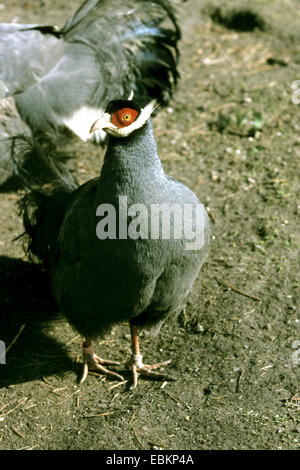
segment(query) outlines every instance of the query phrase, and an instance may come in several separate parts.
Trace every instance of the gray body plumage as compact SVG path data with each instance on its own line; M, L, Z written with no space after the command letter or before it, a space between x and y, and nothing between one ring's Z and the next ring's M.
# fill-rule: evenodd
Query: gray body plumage
M139 203L147 207L150 213L151 204L198 204L199 202L194 193L181 183L165 174L158 156L151 123L149 120L145 127L125 139L110 138L108 149L99 179L93 180L80 188L67 212L59 234L59 261L53 273L52 280L53 293L59 305L80 333L86 336L92 336L101 334L114 323L132 320L141 327L158 329L168 316L177 313L182 306L199 272L207 251L209 232L209 221L203 206L203 220L204 242L199 250L185 250L185 239L174 239L171 232L171 239L112 239L98 240L95 228L97 223L96 210L99 204L111 204L118 209L119 196L127 196L128 206Z
M133 321L139 327L157 332L166 318L177 313L184 303L204 261L208 247L209 223L205 208L201 206L203 221L201 232L203 243L197 250L186 250L184 238L176 239L171 235L170 239L131 239L99 239L96 234L96 226L99 219L96 215L96 209L101 204L112 204L118 210L119 196L127 196L128 206L138 203L145 205L150 211L151 204L188 204L197 205L199 201L193 192L184 185L166 174L162 168L153 134L152 125L150 119L146 125L126 138L109 137L108 146L100 176L79 187L76 191L72 190L72 185L66 186L65 182L60 182L58 191L46 195L41 211L32 215L32 222L27 218L25 228L31 239L31 247L43 262L49 266L53 294L61 310L80 333L88 338L101 335L114 324L123 321ZM41 228L47 221L47 211L57 206L63 214L59 226L48 224L46 231ZM40 195L36 198L23 201L25 216L30 213L30 206L39 206ZM61 193L65 190L66 203L62 201ZM32 228L36 224L37 232Z
M94 120L110 101L122 96L127 98L132 91L140 98L154 98L162 103L166 102L178 77L177 66L178 53L177 42L180 36L173 9L168 0L86 0L60 31L52 27L35 25L0 24L0 185L11 174L12 166L9 162L9 143L6 138L16 136L21 130L26 134L30 131L47 133L53 139L62 138L67 128L84 140L89 136L88 123ZM16 113L11 121L5 112L6 98L13 98Z

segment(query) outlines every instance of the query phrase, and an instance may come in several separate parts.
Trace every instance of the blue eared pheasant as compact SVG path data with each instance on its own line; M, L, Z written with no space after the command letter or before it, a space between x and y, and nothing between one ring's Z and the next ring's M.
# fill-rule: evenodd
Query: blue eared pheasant
M38 258L49 271L53 295L60 309L70 322L85 339L83 346L84 369L82 380L86 378L89 369L94 369L119 379L121 375L106 368L106 364L114 364L95 355L92 340L108 331L111 327L119 322L130 322L132 345L131 365L134 388L140 374L158 378L166 376L153 370L170 363L168 361L152 365L144 365L139 347L138 332L144 329L157 333L166 319L180 312L204 261L208 247L209 233L209 220L203 205L199 203L195 194L183 184L165 173L158 156L150 116L154 106L152 102L142 109L132 101L120 101L109 102L108 107L92 127L92 132L101 127L108 135L108 144L100 176L78 187L66 169L58 166L39 144L35 144L22 154L17 164L19 173L23 178L28 192L21 201L25 230L28 237L30 252ZM161 217L154 219L152 208L172 208L169 213L169 232L163 237L163 223L167 221ZM33 186L30 166L34 167L38 160L48 176L39 187L37 178ZM125 215L120 204L120 198L126 198L128 210ZM188 245L192 238L191 233L200 242L191 249ZM108 215L111 206L116 217L112 222ZM124 216L127 235L120 235L120 228L124 229ZM155 219L158 224L158 231L152 232ZM178 221L182 231L174 226ZM201 223L195 223L197 214ZM185 230L186 225L190 227L190 232ZM175 217L176 210L181 219ZM99 231L99 221L103 231Z

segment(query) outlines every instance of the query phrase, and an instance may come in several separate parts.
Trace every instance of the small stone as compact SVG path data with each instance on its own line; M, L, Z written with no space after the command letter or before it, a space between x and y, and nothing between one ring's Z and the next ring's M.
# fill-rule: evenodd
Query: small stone
M204 327L199 323L196 324L194 329L195 333L203 333L204 331Z

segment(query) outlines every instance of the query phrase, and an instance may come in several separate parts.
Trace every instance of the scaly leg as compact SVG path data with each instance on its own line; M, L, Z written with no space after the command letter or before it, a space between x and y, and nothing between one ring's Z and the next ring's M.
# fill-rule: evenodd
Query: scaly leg
M157 372L153 372L153 370L168 365L171 361L169 360L151 365L147 365L143 364L142 357L139 346L138 334L136 326L130 322L131 339L132 343L132 349L131 366L133 377L133 383L132 388L135 388L137 385L139 375L145 375L153 378L160 379L168 379L175 380L166 374Z
M84 364L83 371L80 383L84 382L87 377L89 369L98 371L110 376L111 376L120 380L125 380L122 376L116 373L105 368L102 364L114 365L118 365L119 363L115 361L102 359L95 354L92 341L90 338L86 338L86 341L83 343L82 348L83 360Z

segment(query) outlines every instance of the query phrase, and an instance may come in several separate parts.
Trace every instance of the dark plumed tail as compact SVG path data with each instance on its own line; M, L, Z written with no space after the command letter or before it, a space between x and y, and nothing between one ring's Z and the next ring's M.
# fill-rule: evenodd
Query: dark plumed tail
M104 74L104 82L110 87L105 91L109 101L120 97L120 92L118 88L119 96L114 95L114 83L118 83L118 76L127 76L123 83L123 96L126 100L132 90L140 102L149 102L149 97L156 100L163 105L167 104L179 77L178 66L179 55L178 44L181 34L177 21L174 8L169 0L86 0L67 22L61 32L67 42L81 42L93 48L98 56L100 65L105 58L106 70L101 70ZM104 91L101 87L101 97Z
M60 228L67 208L74 192L78 186L68 169L58 160L59 156L52 144L43 137L31 137L19 136L14 139L12 154L14 165L15 174L21 178L26 193L18 202L20 212L23 216L25 249L30 258L41 263L47 269L54 267L57 257L57 242Z

